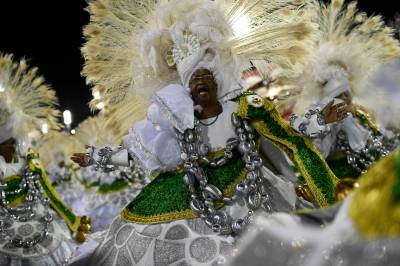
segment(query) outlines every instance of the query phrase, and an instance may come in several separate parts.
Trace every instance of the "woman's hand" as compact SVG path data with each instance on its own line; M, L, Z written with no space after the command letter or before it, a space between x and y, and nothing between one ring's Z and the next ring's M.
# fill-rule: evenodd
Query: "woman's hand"
M74 153L71 157L70 159L74 162L78 164L78 165L82 167L86 167L92 164L92 159L90 155L90 153ZM86 145L84 146L88 149L92 149L93 147Z
M349 105L345 103L341 103L334 105L334 101L330 101L321 112L326 124L328 124L340 121L347 117L347 114L350 113L355 114L355 109L353 105Z

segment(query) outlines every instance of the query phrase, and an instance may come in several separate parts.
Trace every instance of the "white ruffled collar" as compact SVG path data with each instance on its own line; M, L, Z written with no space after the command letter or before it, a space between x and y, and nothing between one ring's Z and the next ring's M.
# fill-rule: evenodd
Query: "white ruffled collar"
M165 116L173 125L177 129L181 132L184 132L186 129L194 127L194 103L188 91L182 86L178 84L171 84L156 93L153 98L153 102L158 106Z

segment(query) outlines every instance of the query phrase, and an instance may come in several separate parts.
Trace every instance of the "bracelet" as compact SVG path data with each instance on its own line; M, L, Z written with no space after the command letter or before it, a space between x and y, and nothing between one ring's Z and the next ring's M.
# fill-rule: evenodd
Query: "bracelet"
M289 120L289 124L293 129L295 121L297 120L299 116L296 114L291 114L293 115L290 115Z
M100 158L96 161L96 165L95 170L101 170L104 172L109 172L114 171L114 167L112 166L111 165L111 159L113 152L111 148L109 147L105 147L98 150L97 154L99 157Z

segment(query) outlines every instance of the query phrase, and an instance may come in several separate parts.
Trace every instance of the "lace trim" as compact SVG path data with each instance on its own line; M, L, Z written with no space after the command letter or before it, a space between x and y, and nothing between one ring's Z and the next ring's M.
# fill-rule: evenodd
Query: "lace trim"
M142 151L145 155L146 160L148 160L150 159L154 161L160 165L161 166L165 168L166 166L159 160L157 156L147 149L145 147L142 143L142 142L139 136L132 130L129 134L127 140L128 138L127 142L132 145L136 148ZM135 152L131 152L131 156L136 157L138 161L142 161L133 153ZM128 148L128 150L134 151L132 149ZM145 167L142 168L146 169ZM143 165L142 162L141 165Z
M172 111L168 106L164 100L159 96L158 95L154 95L153 97L153 101L157 104L161 111L166 115L167 119L171 122L174 127L175 128L181 132L184 132L187 128L187 127Z

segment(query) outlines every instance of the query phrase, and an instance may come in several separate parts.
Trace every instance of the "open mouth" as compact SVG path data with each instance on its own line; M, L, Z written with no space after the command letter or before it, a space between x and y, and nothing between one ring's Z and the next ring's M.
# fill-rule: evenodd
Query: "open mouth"
M203 96L207 95L209 94L208 87L204 85L199 85L197 88L198 95Z

